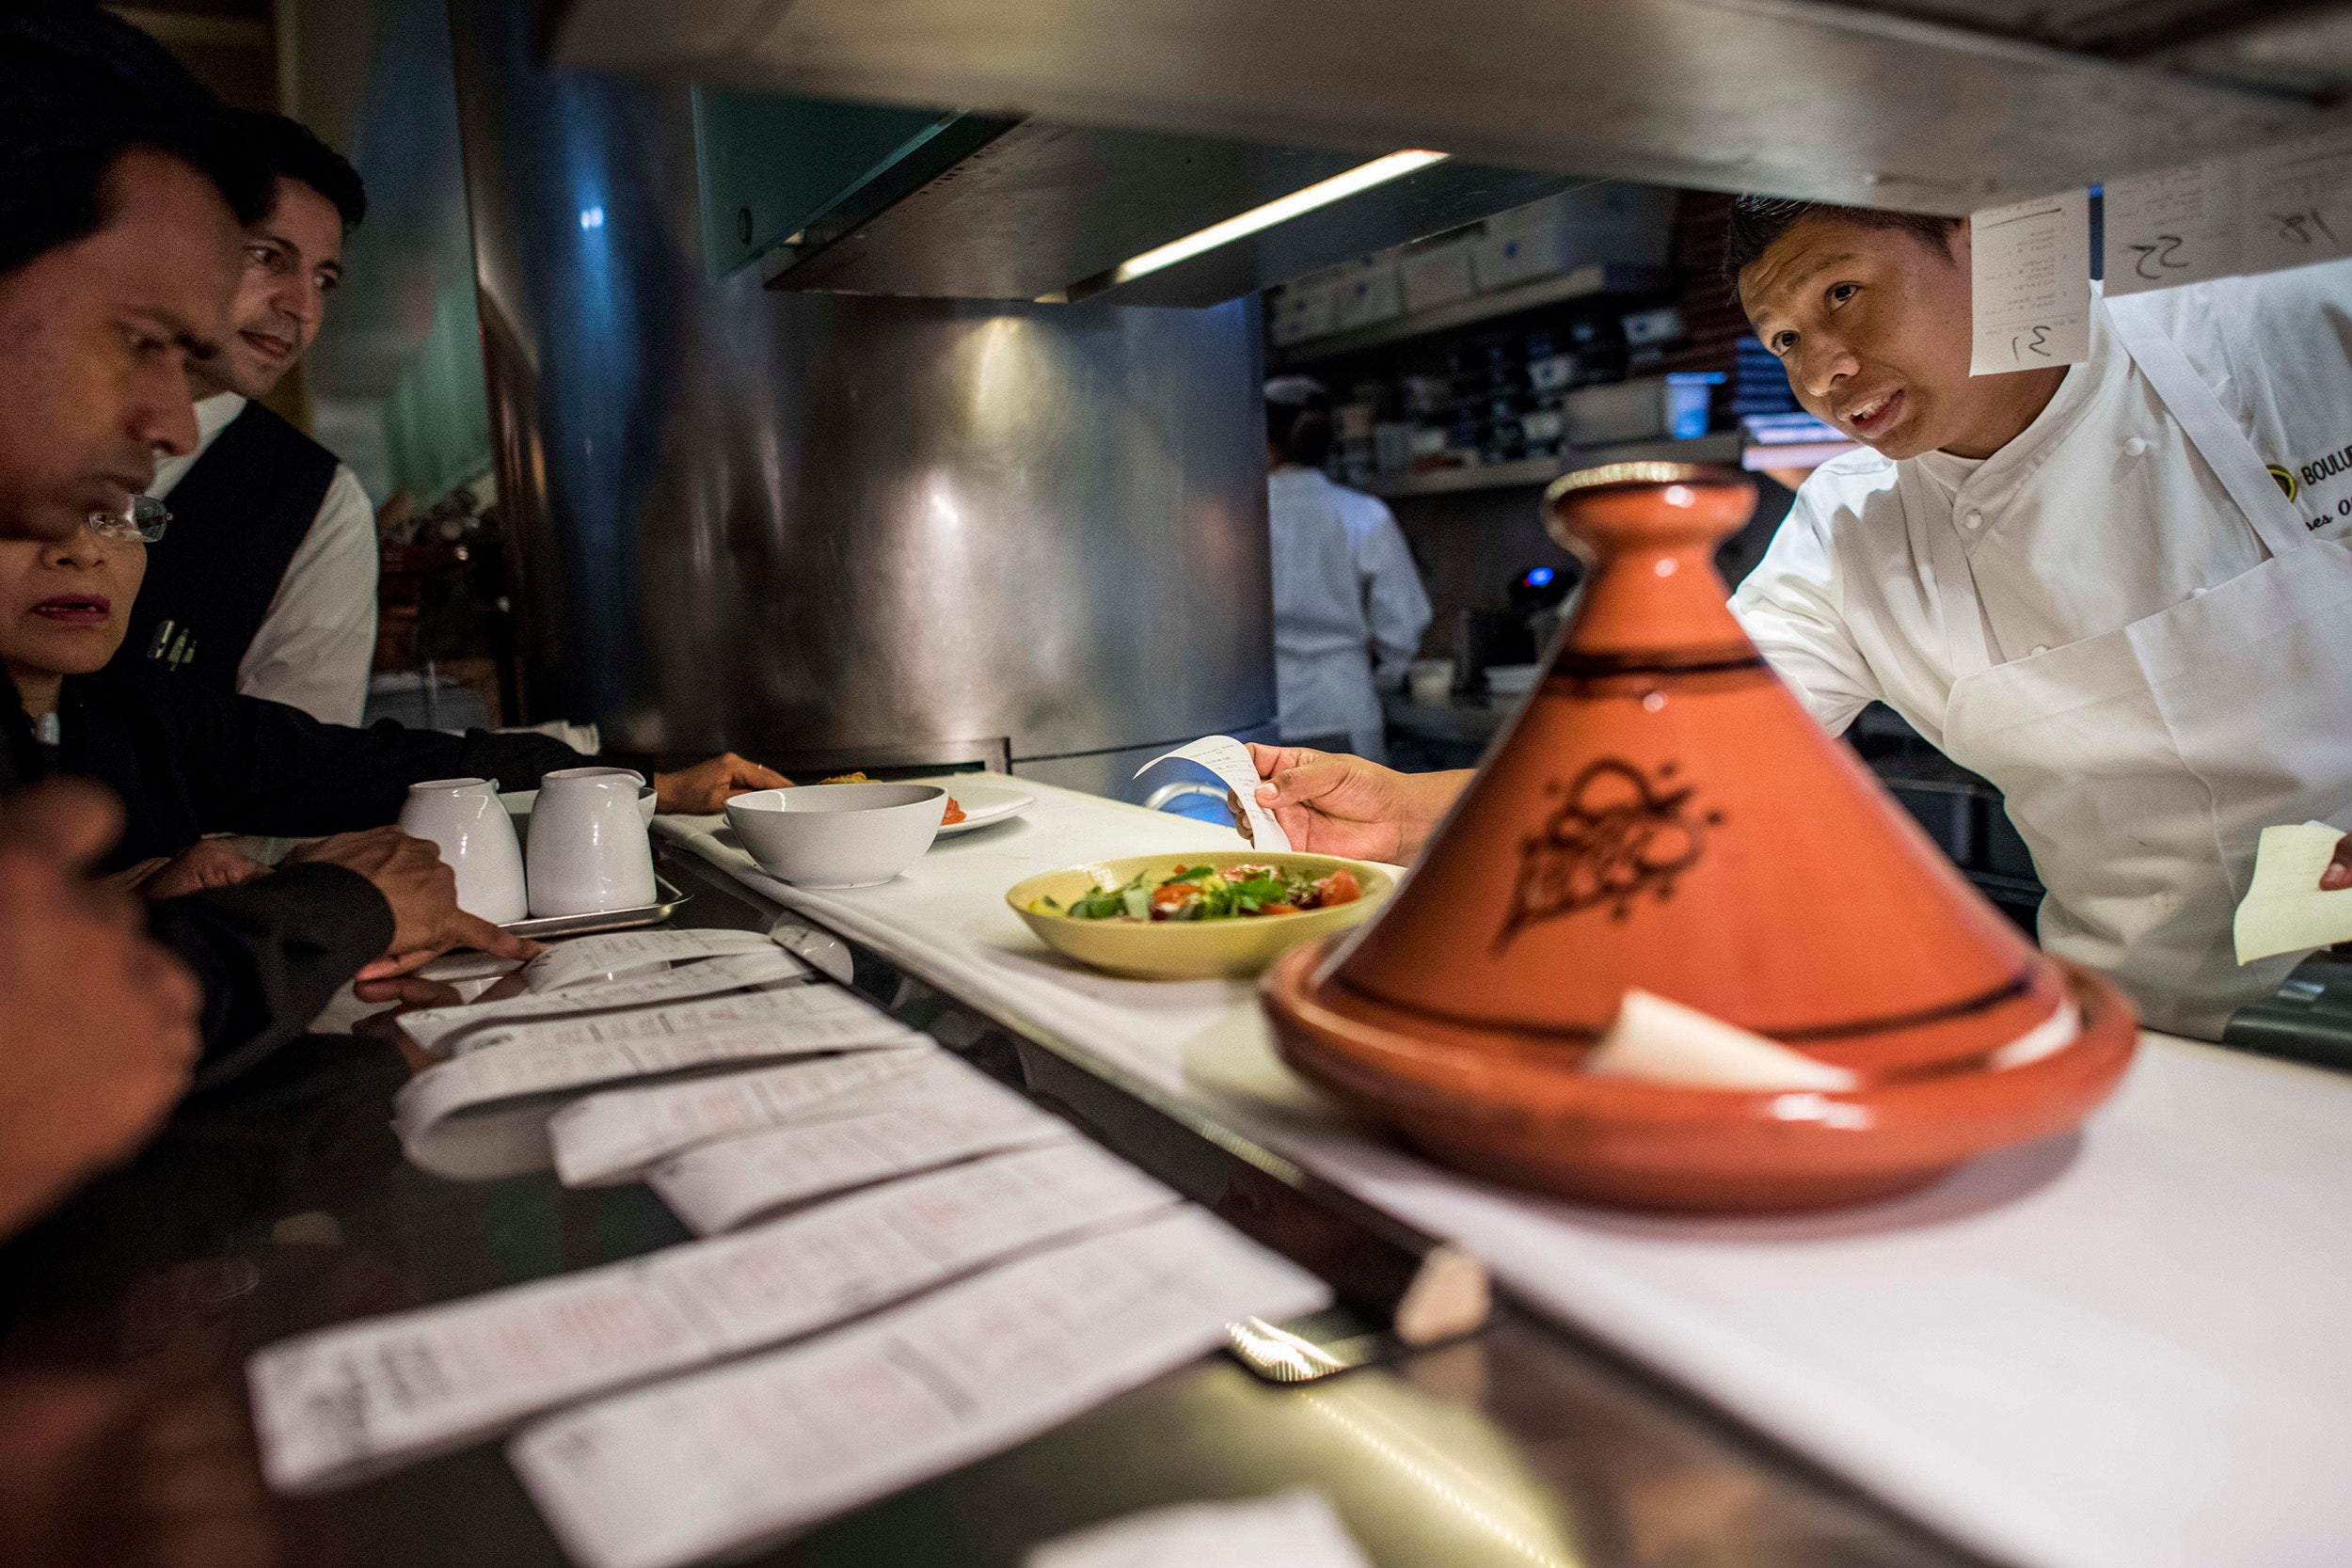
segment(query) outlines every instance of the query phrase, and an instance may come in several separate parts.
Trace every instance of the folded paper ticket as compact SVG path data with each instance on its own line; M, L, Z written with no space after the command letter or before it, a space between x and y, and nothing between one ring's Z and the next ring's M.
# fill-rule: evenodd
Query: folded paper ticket
M663 1201L699 1235L723 1231L787 1205L985 1153L1078 1137L1073 1128L944 1052L930 1058L924 1072L894 1078L825 1117L700 1146L652 1167L645 1179Z
M828 985L802 985L721 996L642 1011L504 1023L474 1038L474 1049L418 1074L394 1099L394 1126L411 1161L433 1173L455 1179L490 1179L547 1168L553 1161L545 1123L570 1091L742 1062L926 1044L927 1038L846 990Z
M535 993L559 990L577 985L663 967L673 963L773 948L775 944L765 934L736 930L698 928L634 930L579 938L557 944L524 966L521 972L526 990Z
M566 1186L586 1186L634 1180L654 1164L701 1145L829 1115L904 1075L969 1071L942 1051L919 1048L861 1053L676 1083L597 1092L564 1106L548 1123L557 1174Z
M2319 883L2344 832L2318 821L2263 829L2249 891L2237 909L2233 922L2234 953L2240 965L2286 952L2313 949L2352 940L2352 889L2320 892Z
M624 1262L454 1302L335 1327L267 1347L249 1361L247 1375L267 1478L280 1491L316 1491L473 1441L543 1408L807 1334L1043 1243L1151 1216L1176 1204L1177 1195L1090 1144L1073 1143L977 1162L878 1189L737 1235L679 1245Z
M494 1024L528 1019L644 1006L791 980L814 978L813 969L780 947L691 961L650 974L580 985L551 992L527 993L496 1001L413 1011L400 1016L400 1027L422 1049L443 1055L473 1049L471 1041Z
M1017 1260L804 1345L596 1402L528 1427L508 1447L513 1465L571 1560L589 1568L664 1568L746 1550L863 1502L1016 1444L1222 1343L1228 1323L1253 1316L1279 1322L1328 1304L1323 1283L1189 1205L1159 1219Z

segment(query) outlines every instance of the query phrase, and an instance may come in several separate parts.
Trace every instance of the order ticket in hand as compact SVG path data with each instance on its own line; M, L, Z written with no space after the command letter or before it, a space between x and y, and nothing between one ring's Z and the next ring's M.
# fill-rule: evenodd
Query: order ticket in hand
M929 1039L846 990L828 985L803 985L711 998L639 1012L533 1021L501 1026L479 1037L476 1048L420 1073L394 1096L394 1126L412 1163L451 1179L491 1179L548 1167L553 1160L546 1125L564 1094L626 1080L651 1078L721 1064L927 1044Z
M1293 847L1278 820L1256 800L1256 792L1263 784L1245 744L1227 736L1211 736L1161 754L1138 768L1136 777L1170 758L1189 760L1213 771L1239 801L1248 827L1248 835L1254 848L1288 852Z
M399 1016L400 1026L419 1047L443 1055L470 1050L469 1038L495 1023L571 1013L638 1007L813 976L812 968L780 947L713 958L630 978L580 985L552 992L528 993L494 1001L412 1011Z
M557 1176L567 1186L601 1185L635 1180L651 1165L697 1146L837 1113L842 1106L903 1076L967 1070L935 1047L860 1053L676 1083L597 1092L569 1104L548 1120Z
M1252 1316L1278 1322L1327 1305L1328 1290L1317 1279L1189 1205L1163 1218L1020 1259L812 1342L591 1404L531 1426L509 1445L509 1458L569 1557L589 1568L668 1568L746 1548L1022 1441L1223 1342L1226 1323Z
M2322 892L2319 884L2344 835L2344 831L2320 822L2265 827L2261 833L2249 887L2233 918L2234 953L2240 965L2288 952L2304 951L2352 939L2352 888Z
M617 1264L322 1331L265 1347L247 1365L266 1476L279 1491L315 1491L468 1443L553 1404L794 1338L914 1293L1000 1258L1100 1227L1135 1223L1175 1206L1177 1195L1092 1145L1075 1142L969 1164L871 1191L731 1237L686 1243Z
M696 1234L713 1234L790 1204L989 1152L1079 1137L1073 1128L951 1055L941 1053L929 1057L925 1072L895 1078L862 1095L837 1115L701 1146L652 1167L645 1178L657 1194Z

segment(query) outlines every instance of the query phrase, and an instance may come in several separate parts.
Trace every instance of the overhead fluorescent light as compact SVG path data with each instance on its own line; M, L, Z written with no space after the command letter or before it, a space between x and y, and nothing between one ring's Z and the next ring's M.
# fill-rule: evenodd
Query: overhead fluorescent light
M1447 160L1447 153L1410 149L1391 153L1136 256L1119 265L1101 287L1114 287L1164 269L1297 216Z

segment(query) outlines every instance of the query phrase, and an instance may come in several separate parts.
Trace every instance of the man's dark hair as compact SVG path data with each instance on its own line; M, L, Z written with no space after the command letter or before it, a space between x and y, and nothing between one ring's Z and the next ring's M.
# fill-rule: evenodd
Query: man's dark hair
M49 252L97 232L109 219L107 176L123 153L143 147L175 157L212 180L242 225L266 214L272 187L267 168L234 127L228 112L148 34L86 0L0 0L0 276L13 272Z
M361 225L368 206L363 180L352 165L298 120L274 113L248 111L239 114L236 119L275 178L291 179L310 187L337 209L346 232Z
M1267 439L1278 463L1317 468L1325 465L1333 443L1333 421L1328 395L1315 393L1297 403L1266 402Z
M1738 198L1731 210L1722 262L1723 272L1736 294L1740 274L1800 222L1814 218L1850 223L1867 228L1908 231L1949 256L1952 231L1962 220L1946 216L1864 209L1797 199L1748 195Z

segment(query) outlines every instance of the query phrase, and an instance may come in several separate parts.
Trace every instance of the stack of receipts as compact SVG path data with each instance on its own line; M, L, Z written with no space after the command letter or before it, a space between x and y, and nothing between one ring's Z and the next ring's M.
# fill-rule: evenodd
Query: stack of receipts
M591 1404L529 1428L510 1444L510 1458L570 1558L591 1568L668 1568L780 1537L820 1518L1024 1440L1222 1342L1227 1323L1252 1316L1277 1321L1321 1308L1329 1299L1323 1283L1188 1206L1152 1220L1019 1260L811 1343Z
M557 1111L548 1123L557 1176L567 1186L604 1185L639 1180L652 1164L698 1146L825 1115L853 1103L904 1075L930 1071L945 1053L919 1048L859 1053L783 1066L594 1093Z
M811 978L814 973L797 958L772 945L766 949L713 958L671 968L657 974L609 980L549 992L531 992L501 1000L412 1011L400 1016L401 1027L419 1047L439 1055L461 1053L501 1039L497 1027L509 1022L577 1013L614 1011Z
M925 1054L912 1070L765 1132L700 1145L652 1167L645 1179L666 1204L699 1235L708 1235L736 1227L774 1209L987 1153L1078 1138L1073 1128L947 1053Z
M728 1238L687 1243L618 1264L327 1330L271 1346L253 1358L247 1373L267 1476L282 1491L317 1490L469 1442L543 1408L804 1335L1047 1242L1148 1218L1177 1204L1176 1195L1090 1144L1075 1142L963 1165L866 1193Z
M553 1161L546 1123L564 1094L612 1083L703 1069L715 1065L861 1050L923 1046L928 1038L848 991L829 985L793 984L628 1012L564 1016L503 1023L469 1042L473 1048L418 1075L395 1096L393 1123L410 1160L429 1172L456 1179L488 1179L545 1168Z

